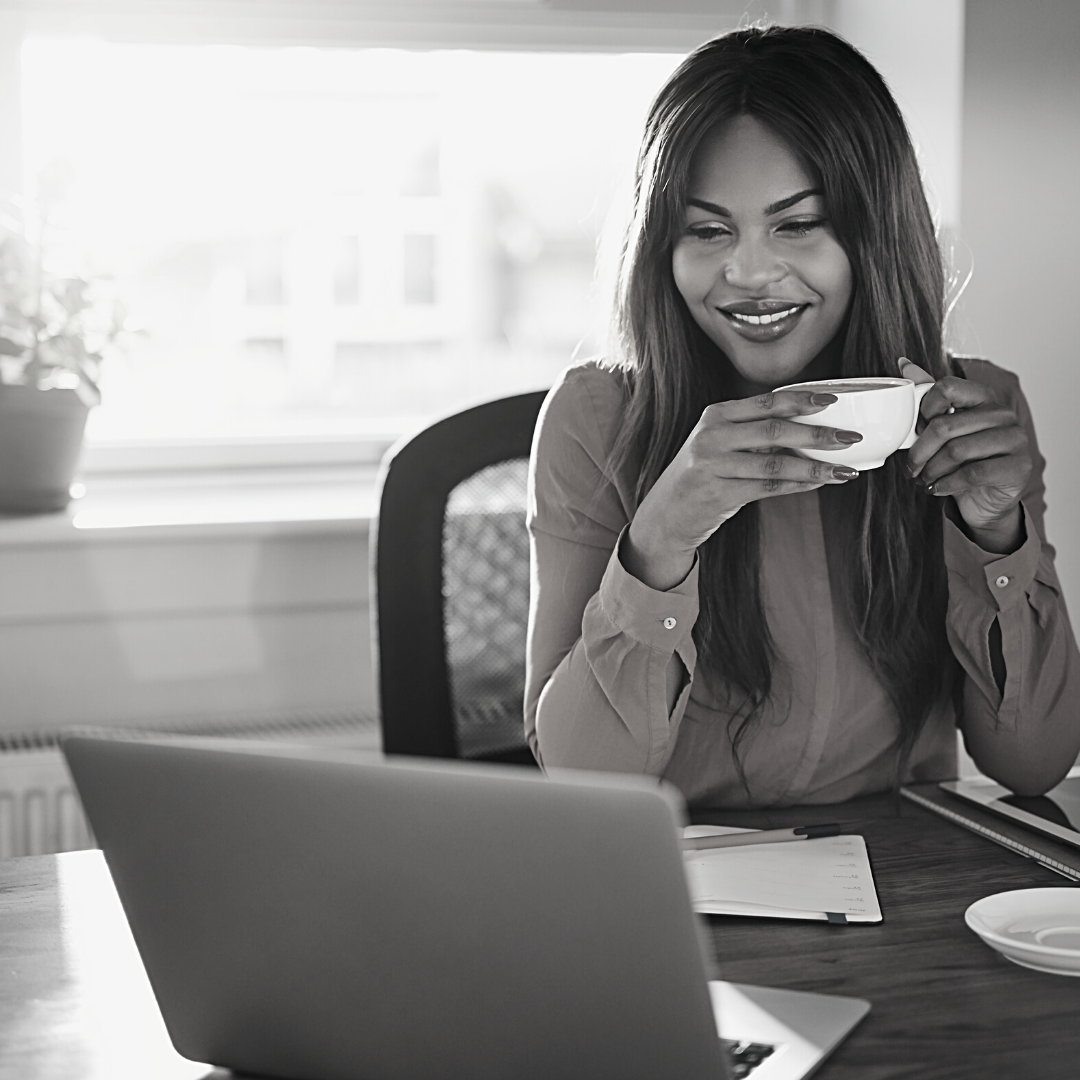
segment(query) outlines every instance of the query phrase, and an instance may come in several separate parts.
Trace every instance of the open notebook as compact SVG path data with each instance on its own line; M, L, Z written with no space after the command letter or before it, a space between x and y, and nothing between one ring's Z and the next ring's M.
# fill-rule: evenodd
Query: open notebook
M864 838L857 834L816 839L684 852L684 861L694 909L700 913L762 916L840 922L880 922L882 917ZM748 832L739 828L720 826L689 826L683 831L686 837Z

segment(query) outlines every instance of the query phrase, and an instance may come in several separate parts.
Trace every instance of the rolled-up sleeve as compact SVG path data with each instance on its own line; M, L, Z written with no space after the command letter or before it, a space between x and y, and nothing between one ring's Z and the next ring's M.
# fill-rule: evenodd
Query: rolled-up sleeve
M622 409L610 372L573 368L551 392L538 422L530 471L529 520L532 574L525 708L526 733L534 753L544 766L563 766L660 775L671 754L697 662L692 632L698 613L697 563L685 580L666 593L651 589L624 570L618 548L632 512L632 498L610 475L609 456ZM669 713L667 687L669 664L677 654L687 675L673 709Z
M962 712L959 721L968 751L983 772L1020 794L1039 794L1061 780L1080 751L1080 660L1054 565L1054 550L1045 539L1044 460L1039 453L1029 410L1014 376L1005 393L1028 434L1034 469L1021 502L1025 539L1019 550L1003 556L987 552L971 541L952 519L945 522L944 549L949 581L948 637L954 653L964 672ZM1000 689L991 655L993 624L997 624L1005 680Z

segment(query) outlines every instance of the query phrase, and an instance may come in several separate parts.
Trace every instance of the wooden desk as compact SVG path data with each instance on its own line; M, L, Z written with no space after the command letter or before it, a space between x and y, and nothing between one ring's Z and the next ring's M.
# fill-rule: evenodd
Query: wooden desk
M829 808L715 816L727 823L770 827L837 820L856 823L867 840L884 914L883 924L846 927L724 917L708 919L721 976L731 980L861 996L873 1002L873 1011L819 1071L820 1080L964 1080L991 1076L998 1080L1073 1080L1080 1072L1080 979L1046 975L1012 965L981 943L963 924L963 909L981 896L1011 888L1064 885L1065 880L913 805L877 798ZM184 1061L172 1051L99 852L0 861L0 1080L221 1080L229 1074Z
M1070 885L1067 879L907 801L885 798L854 801L843 806L742 814L696 815L694 820L766 828L837 821L854 823L866 839L883 914L882 924L841 926L792 922L776 928L762 920L712 916L709 920L720 975L728 980L857 996L872 1002L872 1011L817 1072L814 1080L988 1080L1073 1080L1080 1075L1080 978L1048 975L1013 965L980 941L964 924L964 909L983 896L1010 889Z

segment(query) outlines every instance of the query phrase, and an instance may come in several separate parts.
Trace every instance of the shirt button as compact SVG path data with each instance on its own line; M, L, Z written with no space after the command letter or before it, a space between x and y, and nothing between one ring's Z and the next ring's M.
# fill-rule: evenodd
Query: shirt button
M1009 579L1007 576L1004 575L997 577L995 584L1000 588L1006 587L1009 583Z
M669 630L675 628L677 622L675 618L671 617L668 617L663 620L663 624L665 628Z

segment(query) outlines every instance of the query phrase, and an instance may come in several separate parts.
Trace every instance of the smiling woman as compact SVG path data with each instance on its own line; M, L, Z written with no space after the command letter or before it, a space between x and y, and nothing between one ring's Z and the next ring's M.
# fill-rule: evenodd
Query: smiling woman
M1066 773L1080 748L1080 663L1044 532L1043 469L1027 405L1014 376L984 361L950 356L943 348L944 274L916 159L903 119L881 76L858 51L825 30L776 27L736 31L692 52L658 94L646 121L616 303L612 354L566 372L547 399L533 446L530 514L534 564L525 729L541 764L649 773L672 781L693 803L729 807L838 802L912 780L955 776L955 727L981 770L1020 793L1044 792ZM908 451L864 472L799 456L799 450L838 451L862 440L864 433L809 421L838 398L823 381L881 378L934 383L922 396L917 439ZM776 389L811 379L818 387Z

